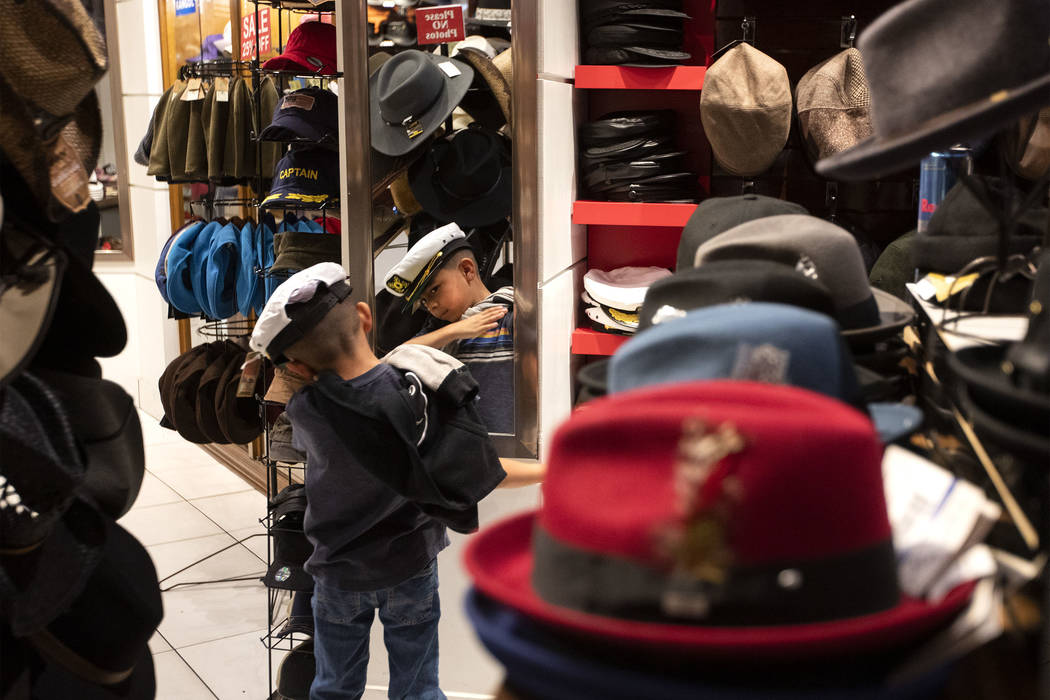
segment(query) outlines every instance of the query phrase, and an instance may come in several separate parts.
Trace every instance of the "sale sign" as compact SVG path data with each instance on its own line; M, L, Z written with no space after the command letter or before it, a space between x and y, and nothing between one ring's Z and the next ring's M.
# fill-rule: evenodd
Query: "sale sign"
M459 5L450 5L426 8L417 8L415 13L417 32L417 43L421 45L428 44L437 44L461 41L465 38L463 7Z
M256 58L256 36L258 35L259 50L263 55L271 51L270 22L270 9L266 7L258 14L258 29L256 25L256 14L253 10L245 13L241 21L241 60L247 61Z

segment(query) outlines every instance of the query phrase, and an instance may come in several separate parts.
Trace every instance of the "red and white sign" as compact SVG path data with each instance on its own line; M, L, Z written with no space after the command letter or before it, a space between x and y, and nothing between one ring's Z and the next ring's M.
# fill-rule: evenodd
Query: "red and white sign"
M417 44L421 45L430 44L438 44L462 41L465 37L463 8L460 4L426 8L417 8L415 14L417 33Z
M256 58L256 13L252 10L247 10L241 20L241 60L247 61ZM270 21L270 11L267 6L258 14L259 22L259 29L258 36L260 53L265 54L271 50Z

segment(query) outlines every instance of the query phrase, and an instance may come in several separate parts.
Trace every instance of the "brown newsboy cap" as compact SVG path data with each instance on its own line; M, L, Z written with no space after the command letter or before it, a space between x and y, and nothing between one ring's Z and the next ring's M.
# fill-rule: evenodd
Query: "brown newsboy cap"
M832 156L853 146L872 135L869 89L860 53L856 48L849 48L811 68L798 82L795 99L801 135L808 155L813 162Z
M785 145L790 131L792 112L792 95L786 70L780 63L745 42L729 50L707 70L700 102L700 114L702 123L716 160L724 169L735 175L748 176L760 174L769 168Z

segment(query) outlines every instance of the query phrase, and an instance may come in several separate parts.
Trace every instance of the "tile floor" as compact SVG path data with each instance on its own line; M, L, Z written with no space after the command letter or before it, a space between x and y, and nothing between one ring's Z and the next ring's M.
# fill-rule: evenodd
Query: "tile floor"
M148 470L134 507L120 522L148 548L161 579L202 557L263 530L258 521L265 512L266 498L199 448L158 425L156 419L141 412ZM150 644L156 669L158 696L161 700L265 700L270 695L266 651L260 640L266 629L267 589L255 579L180 587L163 593L165 616ZM442 686L450 698L490 698L500 682L501 668L478 643L462 611L462 600L469 583L460 561L466 537L450 533L453 543L439 558L443 615L440 629ZM264 537L251 538L164 582L162 588L181 582L263 576L268 546ZM481 525L529 508L538 501L537 487L494 492L481 506ZM379 622L373 628L368 688L364 700L385 699L388 675ZM274 674L284 653L273 652Z

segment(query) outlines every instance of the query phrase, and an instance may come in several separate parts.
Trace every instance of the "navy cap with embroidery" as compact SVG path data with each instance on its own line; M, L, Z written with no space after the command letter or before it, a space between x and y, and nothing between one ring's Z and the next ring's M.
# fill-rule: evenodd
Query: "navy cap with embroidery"
M301 209L317 209L337 196L339 183L338 162L338 153L322 148L298 148L291 150L278 162L273 175L273 184L269 194L261 203L264 208L287 207Z
M305 139L334 151L338 151L338 120L337 97L333 92L319 87L310 86L287 94L278 102L269 125L261 133L258 139L266 141L294 141L298 139Z

